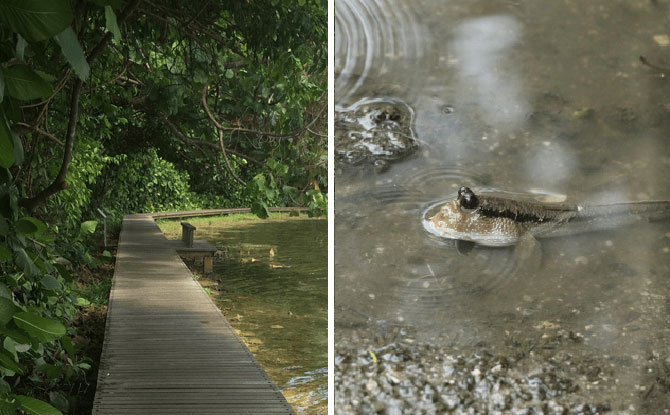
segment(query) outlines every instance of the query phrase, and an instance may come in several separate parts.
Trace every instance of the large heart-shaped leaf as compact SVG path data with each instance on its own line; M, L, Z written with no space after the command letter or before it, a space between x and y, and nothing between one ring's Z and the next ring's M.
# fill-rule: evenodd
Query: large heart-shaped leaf
M14 356L10 353L3 349L0 349L0 365L18 374L23 374L24 372L23 368L19 363L15 361Z
M80 229L82 234L90 234L94 233L98 222L94 220L90 220L92 221L86 221L81 224Z
M61 291L61 285L59 281L55 278L53 276L47 275L42 278L40 282L43 287L49 290L56 291Z
M19 404L15 400L8 398L0 398L0 415L15 415L19 408Z
M0 68L0 102L1 104L4 98L4 88L5 90L4 76L2 70L2 68Z
M61 342L65 350L72 361L76 360L75 359L75 354L74 345L73 345L69 336L63 336L61 340Z
M24 330L33 338L41 342L49 342L57 339L65 335L66 329L64 325L57 321L45 318L29 312L15 313L13 317L14 323L20 328Z
M9 322L16 311L16 307L11 299L0 297L0 325L4 326Z
M30 277L38 275L41 273L39 269L35 264L30 258L29 256L23 248L15 249L15 263L21 267L27 276L31 276Z
M55 40L60 46L63 53L79 78L83 81L86 81L89 75L90 69L85 55L76 35L71 27L67 27L64 31L55 36Z
M6 261L11 259L12 257L11 251L5 246L4 245L0 245L0 261ZM2 225L2 220L3 222L4 218L0 218L0 225Z
M27 66L22 64L9 67L5 70L4 76L8 94L17 99L26 101L38 98L45 98L52 94L52 87L41 77Z
M46 224L40 220L32 217L24 217L15 222L15 226L17 230L23 234L28 236L33 235L38 235L44 232L47 228Z
M251 212L252 213L258 216L259 218L264 219L268 217L269 215L269 210L267 206L264 202L260 202L256 201L252 203Z
M108 31L112 32L114 37L114 41L117 42L121 40L121 34L118 25L116 16L111 6L107 5L105 7L106 27Z
M67 0L3 0L0 4L0 15L5 22L11 27L13 31L20 33L29 42L45 40L59 33L71 24L73 17L73 13Z
M4 111L2 107L0 107L0 167L9 168L14 164L14 141L11 132L4 115Z
M32 344L35 348L39 344L34 340L30 339L27 334L26 334L20 330L13 327L0 327L0 333L9 337L19 344Z
M21 395L17 395L16 397L20 404L20 408L29 415L63 415L60 411L45 402L41 401L37 399Z

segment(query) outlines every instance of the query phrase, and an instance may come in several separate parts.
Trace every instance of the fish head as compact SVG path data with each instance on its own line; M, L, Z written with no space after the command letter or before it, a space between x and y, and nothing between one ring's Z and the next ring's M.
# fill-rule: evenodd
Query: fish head
M478 222L480 215L478 211L479 200L475 194L470 188L464 186L459 189L456 199L450 201L441 206L438 212L428 220L430 228L438 235L455 239L469 239L469 234Z
M504 217L489 217L481 206L481 199L469 188L464 186L459 189L456 198L443 204L436 213L425 221L424 225L429 232L440 237L465 241L470 241L489 246L504 246L514 243L518 236L518 230L512 219Z

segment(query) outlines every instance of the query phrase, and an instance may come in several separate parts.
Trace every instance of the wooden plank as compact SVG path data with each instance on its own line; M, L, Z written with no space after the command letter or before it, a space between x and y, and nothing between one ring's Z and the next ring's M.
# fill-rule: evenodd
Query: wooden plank
M124 218L117 253L117 260L110 299L93 414L293 414L293 410L218 309L196 281L175 250L175 246L162 235L151 215L131 215Z

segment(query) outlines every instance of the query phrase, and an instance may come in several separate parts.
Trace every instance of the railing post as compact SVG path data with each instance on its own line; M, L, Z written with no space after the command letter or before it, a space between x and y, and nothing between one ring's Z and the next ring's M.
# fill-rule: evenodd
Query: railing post
M104 247L106 250L107 246L107 228L106 221L107 217L104 212L100 209L98 208L97 210L99 214L103 217L103 241Z

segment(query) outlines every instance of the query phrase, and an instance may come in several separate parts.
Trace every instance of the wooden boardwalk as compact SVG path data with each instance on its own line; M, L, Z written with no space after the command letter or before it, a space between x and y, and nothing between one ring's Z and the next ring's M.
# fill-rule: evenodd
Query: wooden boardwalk
M165 212L150 214L155 218L163 219L168 218L194 217L205 216L223 215L241 213L247 213L251 212L251 208L226 208L222 209L206 209L194 211L187 211ZM271 212L307 212L309 209L305 207L270 207L267 209Z
M192 274L163 235L150 214L125 216L119 240L114 278L110 296L105 335L94 405L93 414L281 414L294 413L275 384L270 379L209 297L193 278Z

